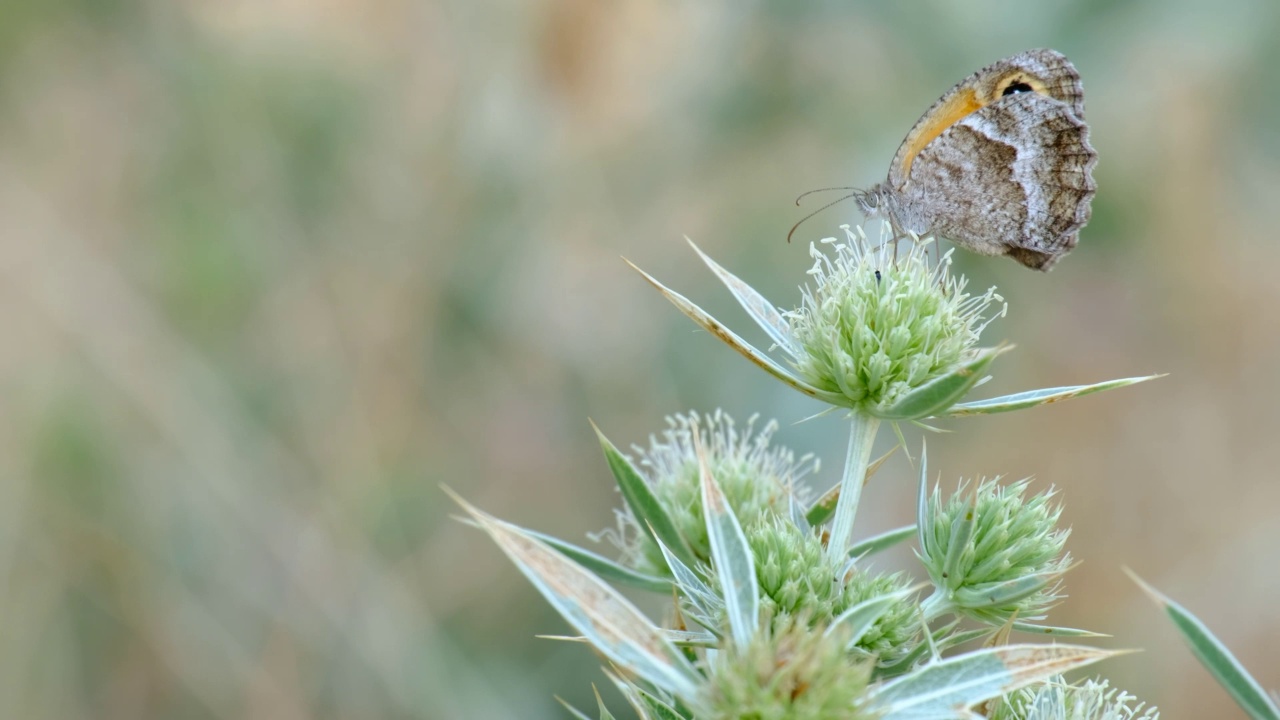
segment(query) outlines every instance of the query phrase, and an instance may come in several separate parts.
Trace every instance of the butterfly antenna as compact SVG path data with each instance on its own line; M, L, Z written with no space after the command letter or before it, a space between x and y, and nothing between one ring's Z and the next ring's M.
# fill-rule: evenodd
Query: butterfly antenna
M845 200L858 196L862 191L851 188L827 188L830 189L847 189L855 191L849 194L832 201L813 211L802 218L792 227L787 236L787 242L790 243L793 235L797 228L804 222L819 213ZM809 191L813 193L819 191Z
M838 186L834 187L821 188L807 191L798 196L795 202L796 206L799 206L802 199L812 194L822 192L840 190L855 191L859 188L849 187L842 187Z

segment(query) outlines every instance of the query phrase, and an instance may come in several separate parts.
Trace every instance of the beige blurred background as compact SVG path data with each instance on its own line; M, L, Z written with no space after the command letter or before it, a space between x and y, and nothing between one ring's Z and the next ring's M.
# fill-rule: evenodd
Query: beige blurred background
M953 434L930 438L930 462L949 484L962 475L1034 476L1061 489L1078 567L1054 621L1114 634L1110 645L1148 649L1100 668L1118 684L1163 707L1167 717L1240 717L1120 568L1128 566L1199 613L1270 688L1280 685L1280 484L1280 241L1280 5L1270 0L1079 2L872 3L318 0L53 0L3 4L0 16L0 538L0 716L20 718L565 718L552 694L589 707L590 683L608 683L586 649L533 638L567 629L483 535L452 521L442 482L499 516L574 540L611 523L616 496L586 418L593 418L620 446L644 441L671 411L717 408L780 419L779 442L824 457L823 487L839 472L844 425L835 417L794 424L822 408L789 392L684 320L620 262L624 254L742 329L748 323L681 240L686 234L782 306L796 304L810 242L860 218L851 203L821 214L784 243L804 189L880 181L901 136L938 95L975 68L1027 47L1053 46L1073 58L1085 80L1100 190L1079 248L1047 277L1000 259L958 258L976 286L999 285L1011 312L987 332L1020 347L999 361L988 394L1168 371L1160 382L1019 414L947 423ZM867 493L861 534L911 520L911 470L899 455Z

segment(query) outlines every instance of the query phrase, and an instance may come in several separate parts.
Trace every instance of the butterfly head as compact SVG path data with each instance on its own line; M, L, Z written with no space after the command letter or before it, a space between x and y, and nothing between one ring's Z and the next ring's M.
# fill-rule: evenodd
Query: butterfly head
M900 224L900 208L898 196L893 190L889 183L880 183L864 191L857 191L853 196L859 207L867 218L882 218L892 223L896 226Z
M855 190L852 196L865 216L869 218L875 217L881 214L884 202L883 184L872 187L866 190Z

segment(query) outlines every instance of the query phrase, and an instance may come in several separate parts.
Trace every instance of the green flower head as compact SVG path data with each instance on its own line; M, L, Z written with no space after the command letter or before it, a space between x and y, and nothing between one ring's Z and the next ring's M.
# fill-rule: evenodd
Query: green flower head
M875 716L858 708L869 683L872 667L870 662L853 658L844 650L845 640L840 633L813 632L804 620L794 619L756 637L749 646L742 648L731 647L718 654L709 667L710 672L699 703L704 710L697 716L715 720L827 720L831 718L858 720Z
M974 357L979 336L990 320L985 315L994 306L1000 309L991 319L1005 315L1006 305L993 288L978 296L965 293L966 280L949 272L951 252L945 253L934 268L927 262L930 243L917 242L895 256L891 241L871 248L862 232L844 226L848 241L824 240L831 248L827 253L813 246L812 288L804 288L801 307L787 314L791 331L800 351L792 362L798 376L813 387L845 397L849 405L877 415L912 391L947 374Z
M710 548L703 511L698 459L694 438L698 436L711 470L734 513L744 526L750 526L769 516L789 517L793 501L807 506L809 491L801 480L817 468L818 463L810 454L798 458L787 448L770 444L778 424L772 420L757 429L755 415L741 429L727 413L718 410L710 414L687 413L670 416L661 438L652 437L648 449L635 448L650 487L697 558L705 561L710 559ZM623 551L623 561L640 571L664 575L670 572L658 546L638 525L629 508L619 510L620 526L617 541Z
M1062 509L1053 502L1054 490L1025 498L1028 479L1002 487L996 479L981 481L969 492L964 485L946 502L942 501L936 488L930 497L921 530L921 547L919 554L937 591L925 603L928 618L943 612L955 612L998 626L1016 615L1019 621L1038 620L1059 598L1060 580L1072 561L1063 548L1070 531L1056 527Z
M1077 685L1068 685L1059 678L1055 681L1035 685L1016 691L994 704L987 717L991 720L1158 720L1159 716L1157 709L1135 701L1134 696L1110 687L1106 680L1091 679Z
M796 617L806 617L816 626L826 625L850 608L869 599L903 591L909 583L902 574L878 574L857 569L846 571L844 563L835 564L824 550L822 540L814 531L803 530L784 518L767 518L747 530L747 538L756 562L757 577L761 588L763 615L774 618L775 624ZM916 636L919 626L915 601L904 598L858 639L855 647L884 659L894 659Z

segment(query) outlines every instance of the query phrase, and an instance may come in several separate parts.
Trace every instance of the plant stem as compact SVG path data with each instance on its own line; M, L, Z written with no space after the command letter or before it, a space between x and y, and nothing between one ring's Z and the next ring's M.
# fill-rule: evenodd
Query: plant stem
M934 591L926 600L921 603L921 612L926 622L931 621L941 615L954 609L944 592L939 588Z
M851 416L850 437L842 480L830 536L827 545L828 558L843 560L851 544L854 522L874 442L880 423L880 419L854 410Z

